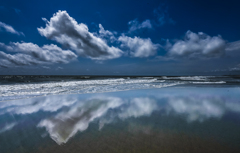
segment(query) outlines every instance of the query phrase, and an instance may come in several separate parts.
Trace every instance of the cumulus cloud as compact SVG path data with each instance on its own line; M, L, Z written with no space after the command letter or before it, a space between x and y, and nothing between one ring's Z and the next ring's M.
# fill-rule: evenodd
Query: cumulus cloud
M13 55L5 53L1 51L0 52L0 67L4 67L5 68L17 66L32 65L40 64L39 61L34 61L30 55L22 54L15 54Z
M226 51L240 51L240 41L237 41L229 43L226 45Z
M7 32L18 35L23 35L24 37L24 33L22 32L20 32L16 30L11 26L2 22L0 22L0 31L3 29Z
M93 35L93 33L89 32L88 27L87 25L82 23L78 24L76 20L69 16L69 14L65 11L58 11L58 12L54 14L50 21L47 21L47 19L43 18L44 21L46 21L46 26L47 27L43 28L44 27L38 28L39 33L47 38L55 41L67 48L69 48L75 51L80 55L86 57L97 60L101 60L112 59L117 58L121 56L123 52L118 48L112 46L108 46L106 42L101 38Z
M8 54L4 52L0 51L0 66L5 67L21 66L26 65L48 64L55 63L67 63L71 60L73 60L77 58L76 54L69 50L63 50L57 46L52 44L50 45L45 45L41 47L35 44L31 43L21 43L17 42L15 43L10 43L9 45L3 44L5 43L0 43L0 47L5 49L7 51L17 53L15 54Z
M157 50L160 45L152 43L151 39L150 38L144 39L145 38L136 37L136 36L133 38L123 35L118 38L118 41L122 42L121 47L127 48L130 52L131 56L136 57L140 57L140 58L152 56L156 54Z
M197 33L194 33L190 31L187 31L186 35L184 40L180 40L176 41L173 45L170 45L166 48L168 48L168 55L171 56L178 57L197 58L206 58L219 57L224 55L225 53L225 48L226 44L224 40L219 36L217 36L211 37L201 32Z
M152 25L150 20L148 19L142 22L143 23L138 23L140 22L136 19L128 22L129 28L129 29L128 33L131 33L137 30L144 29L152 29Z
M106 41L110 40L110 42L113 42L117 40L117 37L116 39L115 34L117 34L117 32L112 32L108 30L105 30L103 26L100 24L99 25L99 36L102 38L108 40Z

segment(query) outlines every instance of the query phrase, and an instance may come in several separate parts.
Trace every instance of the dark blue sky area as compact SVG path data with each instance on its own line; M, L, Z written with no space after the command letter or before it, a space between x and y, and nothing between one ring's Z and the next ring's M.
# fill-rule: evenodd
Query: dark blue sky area
M77 1L71 0L65 1L61 0L57 1L45 0L38 1L26 0L4 0L0 2L0 74L45 74L86 75L219 75L240 74L240 22L239 18L240 12L239 6L240 2L236 0L220 1L213 0L209 1L171 0L167 1L155 0L157 1L125 0L118 1L106 0L99 0ZM42 21L43 17L47 21Z

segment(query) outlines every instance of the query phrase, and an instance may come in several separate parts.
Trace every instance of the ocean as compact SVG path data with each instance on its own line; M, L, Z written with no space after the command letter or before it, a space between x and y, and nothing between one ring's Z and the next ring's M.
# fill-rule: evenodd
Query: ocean
M186 86L210 86L215 85L220 86L240 86L240 76L177 76L173 77L169 76L151 77L131 76L114 76L110 77L102 76L0 76L0 101L4 101L9 100L26 98L49 95L68 94L100 93L109 92L143 89L162 88L166 87L183 85Z

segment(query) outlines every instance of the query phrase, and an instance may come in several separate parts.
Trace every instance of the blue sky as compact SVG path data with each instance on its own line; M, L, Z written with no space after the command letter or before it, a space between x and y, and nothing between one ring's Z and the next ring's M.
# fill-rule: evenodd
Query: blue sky
M118 1L102 0L75 1L71 0L65 1L51 1L9 0L0 2L0 74L31 74L35 75L39 74L64 75L219 75L240 74L240 23L239 19L240 10L238 7L240 2L231 0L227 1L192 1L186 0L180 1L174 0L166 1L156 0L148 1L134 0L130 1L124 0Z

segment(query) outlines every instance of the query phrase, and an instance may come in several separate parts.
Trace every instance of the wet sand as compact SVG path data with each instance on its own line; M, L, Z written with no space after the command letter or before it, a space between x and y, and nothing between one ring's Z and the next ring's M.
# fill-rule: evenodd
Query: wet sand
M0 123L1 127L0 132L0 152L8 152L75 152L185 152L240 152L240 115L239 88L233 87L223 87L219 88L213 87L169 87L169 88L127 91L98 94L79 94L50 96L2 102L0 106Z

